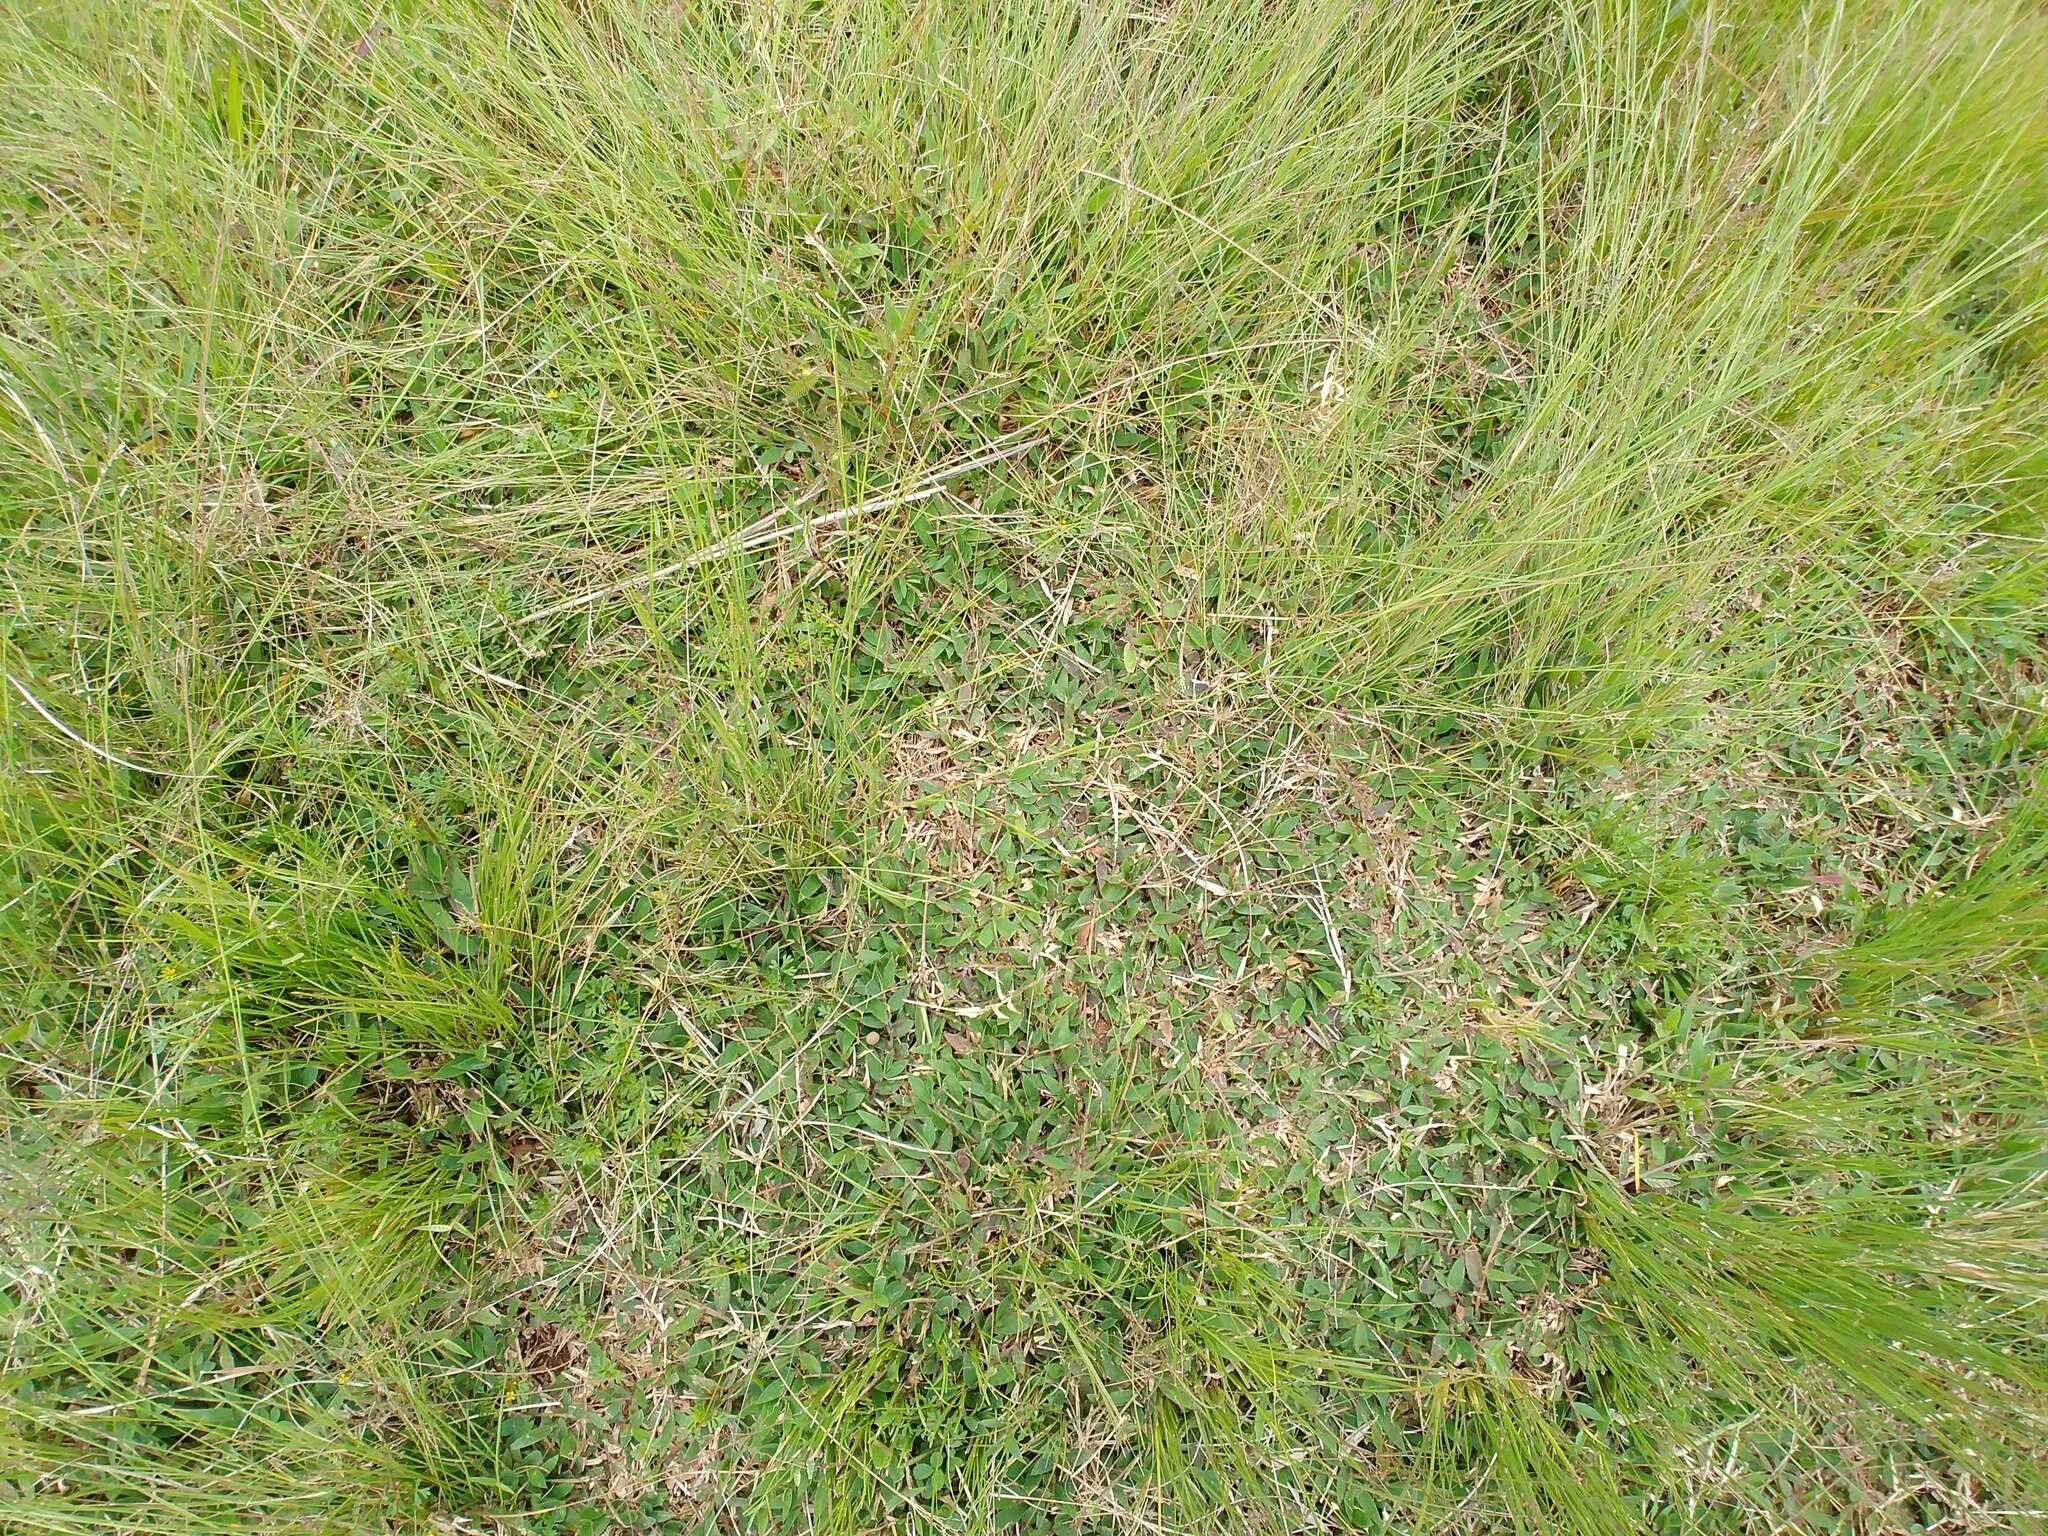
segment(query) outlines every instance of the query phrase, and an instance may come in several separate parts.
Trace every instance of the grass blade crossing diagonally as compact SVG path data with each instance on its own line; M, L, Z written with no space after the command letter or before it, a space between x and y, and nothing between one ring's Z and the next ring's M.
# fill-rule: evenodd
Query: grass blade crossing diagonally
M2048 1514L2048 99L2048 13L2032 0L520 0L10 0L0 27L0 1532L67 1533L933 1533L1851 1533L2028 1531Z

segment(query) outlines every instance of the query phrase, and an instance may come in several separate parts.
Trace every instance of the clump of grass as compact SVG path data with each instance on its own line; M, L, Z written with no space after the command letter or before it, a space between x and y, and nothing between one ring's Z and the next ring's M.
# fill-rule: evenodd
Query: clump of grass
M443 7L239 0L224 5L34 6L0 19L0 538L0 972L0 1525L27 1530L1529 1530L1960 1529L2041 1519L2042 800L2048 165L2048 23L2014 4L1282 3Z
M2048 794L2038 783L2022 793L2003 818L1996 837L1951 887L1888 913L1853 945L1830 957L1833 976L1844 993L1844 1011L1885 1021L1923 999L1913 988L1981 988L1985 983L2039 974L2048 947Z

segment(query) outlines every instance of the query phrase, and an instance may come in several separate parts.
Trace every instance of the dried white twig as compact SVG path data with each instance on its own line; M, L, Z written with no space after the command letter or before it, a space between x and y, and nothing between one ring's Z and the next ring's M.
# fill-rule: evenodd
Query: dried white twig
M875 496L801 522L782 521L789 508L781 509L685 557L657 569L607 585L523 615L511 622L522 627L667 578L686 570L726 556L835 527L860 516L926 500L940 493L949 483L965 475L1016 456L1046 441L1041 434L936 470L904 490Z
M1339 937L1337 928L1322 879L1317 876L1318 899L1309 904L1310 910L1318 917L1324 930L1327 946L1340 974L1343 998L1349 1000L1353 991L1353 975Z
M162 776L162 771L131 761L98 745L76 731L50 710L18 679L11 672L3 674L29 706L63 736L101 759L136 772Z

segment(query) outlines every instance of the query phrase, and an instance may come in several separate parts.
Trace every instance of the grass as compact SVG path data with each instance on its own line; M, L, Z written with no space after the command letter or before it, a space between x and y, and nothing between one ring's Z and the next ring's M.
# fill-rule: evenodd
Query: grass
M2022 0L1568 0L561 4L31 0L0 15L0 981L0 1530L28 1532L1980 1532L2048 1523L2048 777L2048 552L2048 16Z

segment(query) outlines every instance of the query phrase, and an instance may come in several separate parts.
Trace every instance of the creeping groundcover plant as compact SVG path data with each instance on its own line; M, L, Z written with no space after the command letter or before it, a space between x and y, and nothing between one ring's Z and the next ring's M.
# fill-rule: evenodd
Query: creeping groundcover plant
M2048 9L2002 0L5 0L0 56L0 1531L50 1536L434 1536L1922 1533L2029 1532L2048 1512Z

